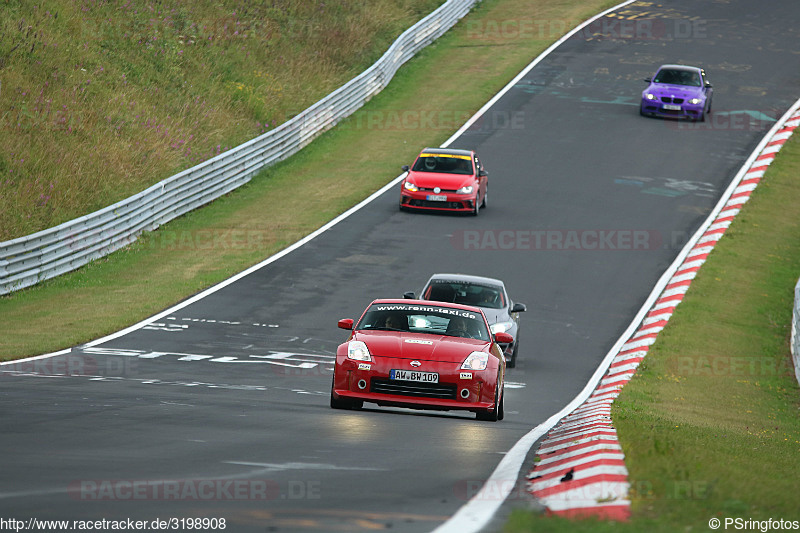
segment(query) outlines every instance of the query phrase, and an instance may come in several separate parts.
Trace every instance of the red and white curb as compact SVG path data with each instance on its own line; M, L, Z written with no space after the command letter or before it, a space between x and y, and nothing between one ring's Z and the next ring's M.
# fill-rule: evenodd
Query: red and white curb
M682 252L683 258L635 332L621 347L613 358L603 378L588 399L559 422L545 437L536 453L537 462L528 474L528 490L550 513L565 516L593 516L614 520L626 520L630 517L629 482L622 449L610 416L611 405L624 385L629 381L658 335L668 322L708 255L725 232L757 186L780 149L800 124L800 100L782 117L765 137L743 167L704 226Z

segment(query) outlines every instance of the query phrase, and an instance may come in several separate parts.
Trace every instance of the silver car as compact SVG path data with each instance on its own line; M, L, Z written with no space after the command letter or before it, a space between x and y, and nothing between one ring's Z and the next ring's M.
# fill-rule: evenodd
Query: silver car
M513 336L513 343L500 344L506 360L506 367L514 367L517 361L519 330L519 313L526 311L526 306L521 303L514 303L508 296L504 283L499 280L487 277L457 274L440 273L432 276L425 285L420 294L419 299L456 303L480 307L483 311L490 325L492 333L505 332ZM403 297L412 299L416 297L414 292L406 292Z

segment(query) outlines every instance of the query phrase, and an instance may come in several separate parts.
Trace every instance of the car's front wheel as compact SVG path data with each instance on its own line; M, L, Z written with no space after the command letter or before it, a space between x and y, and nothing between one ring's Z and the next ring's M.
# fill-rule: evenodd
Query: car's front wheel
M511 357L508 359L507 364L507 368L514 368L516 365L518 348L518 344L519 343L515 342Z
M335 397L333 389L334 389L334 380L332 379L330 402L330 407L334 409L347 409L345 410L360 409L363 405L363 401L354 400L345 398L339 398Z
M499 394L499 386L496 384L495 397L495 402L493 408L488 411L475 413L478 420L495 422L504 418L504 407L503 396Z

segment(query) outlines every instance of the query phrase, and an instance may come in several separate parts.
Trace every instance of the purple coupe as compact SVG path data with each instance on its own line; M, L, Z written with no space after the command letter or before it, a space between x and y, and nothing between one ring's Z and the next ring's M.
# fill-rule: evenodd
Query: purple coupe
M704 121L706 114L711 112L713 89L703 69L696 67L680 65L662 65L652 78L644 78L650 85L643 91L640 111L641 115L656 115Z

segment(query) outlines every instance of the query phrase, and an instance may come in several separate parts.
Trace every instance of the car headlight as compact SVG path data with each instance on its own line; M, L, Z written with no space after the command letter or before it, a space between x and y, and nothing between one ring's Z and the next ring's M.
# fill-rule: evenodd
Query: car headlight
M471 185L467 186L462 187L456 191L456 193L461 194L471 194L473 191L474 187Z
M490 329L493 335L499 332L505 332L510 330L513 326L513 321L506 321L504 322L500 322L490 325Z
M645 93L645 98L649 100L653 100L657 98L656 97L655 95L651 93L647 93L646 95Z
M371 361L371 356L369 351L365 343L361 341L350 341L348 344L347 358L362 361Z
M405 181L404 185L404 189L410 191L410 192L414 192L418 191L418 187L416 185L409 181Z
M699 104L702 100L699 98L693 98L689 100L689 103L695 105Z
M485 370L488 364L488 353L484 352L472 352L466 359L462 364L461 369L468 370Z

